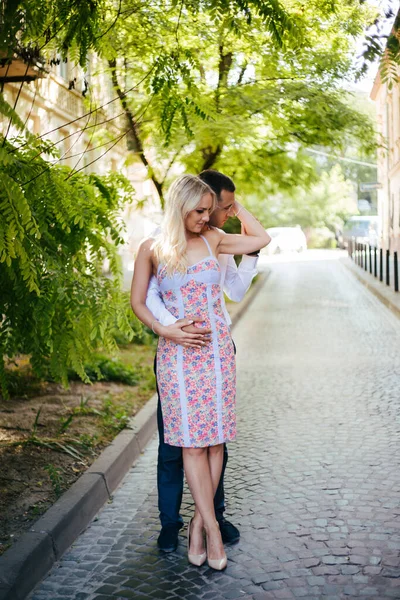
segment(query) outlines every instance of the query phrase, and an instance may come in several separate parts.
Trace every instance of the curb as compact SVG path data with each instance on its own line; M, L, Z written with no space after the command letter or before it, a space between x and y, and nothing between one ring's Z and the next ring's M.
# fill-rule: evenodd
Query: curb
M100 455L88 469L36 523L8 550L0 558L0 600L24 600L33 589L46 575L53 565L73 543L89 524L96 514L109 499L135 461L137 460L157 430L157 397L156 393L130 421L130 427L120 432L113 441ZM231 314L232 328L235 326L268 278L270 272L261 272L256 282L246 297Z
M360 267L356 266L349 258L343 258L340 262L356 277L358 281L364 285L374 296L395 314L400 319L400 306L394 302L386 295L380 287L384 285L375 281L375 279L370 279L369 275L365 276L363 271L360 272ZM400 300L400 293L399 295L399 302ZM395 293L390 290L391 293Z

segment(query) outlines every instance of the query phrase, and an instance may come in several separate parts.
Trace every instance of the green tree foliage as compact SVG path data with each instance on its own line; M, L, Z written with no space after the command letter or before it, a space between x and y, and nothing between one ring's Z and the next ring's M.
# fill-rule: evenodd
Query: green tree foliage
M120 215L123 204L132 191L128 182L120 174L112 173L108 176L86 175L82 173L69 177L69 168L53 167L38 154L51 152L50 145L35 139L27 142L22 138L12 144L6 141L0 149L0 287L0 381L4 395L7 388L5 361L19 353L30 354L33 369L39 375L50 373L53 378L66 384L68 370L73 369L85 380L84 362L98 346L110 350L115 347L113 332L116 327L127 336L132 335L126 312L126 299L122 296L120 286L120 267L116 247L123 242ZM106 259L109 264L109 273L105 275L102 268Z
M104 26L105 18L111 13L115 13L114 2L107 0L87 0L83 2L76 0L3 0L0 4L0 25L1 29L0 44L0 52L7 57L12 57L14 53L20 54L28 61L40 60L44 56L50 56L59 51L65 58L69 53L80 65L85 66L88 52L96 49L99 40L106 30Z
M380 65L379 72L382 82L387 83L390 90L394 83L398 81L399 77L400 55L400 12L398 4L399 3L388 1L379 14L378 9L376 16L371 25L365 33L361 64L358 73L358 77L362 77L368 70L371 64L379 61ZM391 27L390 31L387 31L389 23Z
M349 139L361 140L361 147L371 149L373 134L371 123L346 100L342 85L343 78L352 76L351 57L355 40L376 16L376 10L363 0L222 0L46 0L5 0L0 3L0 53L6 66L15 54L23 57L27 64L50 61L57 54L85 66L90 52L95 52L103 59L126 118L128 143L133 159L143 163L162 200L164 188L177 162L191 173L214 166L232 175L245 193L261 199L268 193L308 186L316 179L315 162L304 149L315 144L340 150ZM116 323L126 331L128 326L120 292L115 246L122 242L118 213L129 190L125 181L116 175L103 178L71 173L42 159L50 154L50 147L25 133L24 140L2 140L0 155L0 211L1 356L10 357L19 352L31 354L34 368L40 374L49 363L54 378L65 381L69 366L84 377L83 360L96 346L111 347ZM22 130L22 121L0 95L0 112ZM103 276L102 267L105 258L110 262L111 277ZM1 361L2 382L5 387L4 365Z
M261 186L288 190L301 183L306 186L316 179L315 162L303 149L316 144L340 150L351 140L356 140L363 151L371 151L375 136L371 120L357 111L357 105L349 102L342 81L356 75L351 61L355 40L375 15L369 4L356 1L327 2L284 0L275 12L271 9L268 20L263 13L254 11L249 20L239 8L221 13L193 11L187 3L154 3L151 10L140 21L136 12L116 24L111 35L103 38L102 55L108 59L110 73L127 118L129 142L135 156L146 166L163 202L163 190L174 163L178 162L192 173L207 168L217 168L233 175L241 188L248 193Z
M247 200L247 205L261 220L267 222L271 227L278 226L291 226L300 225L303 229L314 228L326 228L334 233L343 226L343 221L356 210L356 204L354 184L346 178L340 166L336 164L329 170L323 171L318 180L307 189L299 186L287 192L280 192L270 196L268 203L261 203L257 196L250 196Z
M85 4L71 0L26 0L4 4L17 8L4 12L3 19L7 25L19 15L19 27L12 27L6 39L39 49L41 54L49 59L56 49L84 65L88 50L93 50L104 59L126 117L128 145L135 160L141 161L157 189L162 205L165 186L176 162L193 172L212 167L227 171L244 187L267 186L272 180L277 187L288 189L301 182L308 186L315 178L314 162L301 148L315 144L340 148L348 137L362 140L365 148L371 146L373 135L371 123L344 99L341 81L356 74L351 65L355 40L377 16L376 8L363 0L309 1L295 0L152 0L144 3L140 0L93 0Z

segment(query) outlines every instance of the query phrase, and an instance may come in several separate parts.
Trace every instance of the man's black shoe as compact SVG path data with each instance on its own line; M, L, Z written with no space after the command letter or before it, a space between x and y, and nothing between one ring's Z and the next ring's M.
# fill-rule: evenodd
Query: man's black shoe
M240 539L240 533L237 527L236 527L231 523L224 519L218 520L220 528L222 540L224 544L232 544L236 542Z
M178 535L180 528L174 525L168 525L162 528L157 541L160 550L166 553L174 552L177 548L178 544Z

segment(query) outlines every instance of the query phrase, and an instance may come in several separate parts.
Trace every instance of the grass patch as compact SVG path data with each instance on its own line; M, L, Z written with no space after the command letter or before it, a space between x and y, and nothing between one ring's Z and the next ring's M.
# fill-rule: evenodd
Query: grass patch
M117 357L119 356L111 357L106 355L98 354L93 356L91 360L84 367L85 372L91 382L103 380L106 381L117 381L132 386L137 385L139 379L139 375L135 369L128 365L126 365ZM75 371L69 371L69 380L76 380L80 378Z

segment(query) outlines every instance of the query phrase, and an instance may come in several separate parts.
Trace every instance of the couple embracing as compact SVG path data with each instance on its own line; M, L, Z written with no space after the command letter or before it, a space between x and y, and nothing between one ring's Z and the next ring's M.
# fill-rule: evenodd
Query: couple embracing
M255 274L258 251L271 241L263 226L242 206L235 200L235 186L230 178L216 171L206 170L198 176L184 175L175 180L168 192L165 215L161 230L156 236L141 243L136 260L131 295L132 308L139 319L159 336L155 367L159 397L158 418L159 435L158 476L159 509L162 528L158 541L160 549L169 552L176 550L179 529L184 525L179 513L183 489L183 468L195 505L194 515L188 526L188 561L200 567L206 561L212 569L221 570L226 567L227 560L223 544L237 541L240 535L238 529L223 517L225 507L223 480L227 459L226 443L236 438L236 416L235 405L236 385L235 348L230 331L230 319L225 306L223 291L233 300L238 302L243 298ZM220 229L229 217L237 216L242 224L242 234L226 234ZM233 254L242 254L244 258L237 269Z

